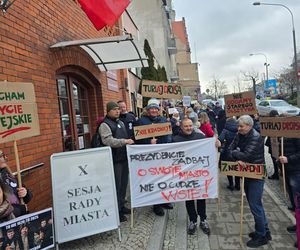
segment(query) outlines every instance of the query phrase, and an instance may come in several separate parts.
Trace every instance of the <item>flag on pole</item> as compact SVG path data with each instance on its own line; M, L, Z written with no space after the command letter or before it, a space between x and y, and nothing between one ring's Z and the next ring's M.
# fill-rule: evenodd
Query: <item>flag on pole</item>
M105 25L113 26L124 11L129 4L131 0L79 0L79 5L80 3L81 7L95 27L98 30L102 29Z

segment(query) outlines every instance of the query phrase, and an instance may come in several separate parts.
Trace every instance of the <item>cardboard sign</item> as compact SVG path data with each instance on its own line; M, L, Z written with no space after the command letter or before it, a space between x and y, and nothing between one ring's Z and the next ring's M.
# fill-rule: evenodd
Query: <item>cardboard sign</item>
M61 243L85 237L118 228L119 224L119 218L112 159L111 151L110 147L104 147L100 148L90 149L53 154L51 157L51 169L53 197L55 224L55 231L57 242Z
M249 92L245 92L234 94L226 95L224 96L225 102L225 108L226 116L228 117L246 115L256 114L257 112L256 107L255 96L254 92L250 91Z
M137 126L134 127L134 131L135 139L138 140L142 139L155 137L167 135L171 135L172 134L172 130L171 123L169 122L166 123L150 124L149 125Z
M142 95L137 93L137 97L136 95L137 101L137 108L143 108L143 96Z
M186 107L190 107L191 103L191 96L183 96L183 106Z
M218 195L218 178L217 151L215 147L215 138L204 139L185 142L147 145L127 145L127 153L130 173L131 195L131 207L140 207L149 205L190 200L216 198Z
M221 161L220 172L224 175L236 176L249 178L258 179L262 179L266 177L267 176L266 165L264 164L257 164L245 163L245 165L240 165L236 162L233 162Z
M163 99L182 99L182 88L180 85L176 84L171 84L163 82L151 81L147 80L143 80L142 85L142 96L145 97L149 97Z
M260 130L262 136L278 137L295 138L300 138L300 116L296 116L294 117L261 117L259 118Z
M35 98L34 87L32 83L22 83L4 82L0 82L0 143L3 143L16 140L25 138L35 136L40 134L39 122L36 102Z
M52 207L44 210L33 213L27 214L4 223L0 224L0 229L2 233L3 240L1 249L17 249L15 248L11 248L13 244L18 244L20 249L27 249L31 250L42 249L49 249L54 247L53 223L52 214ZM27 227L27 232L26 229L22 230L23 226ZM28 244L26 248L24 244Z

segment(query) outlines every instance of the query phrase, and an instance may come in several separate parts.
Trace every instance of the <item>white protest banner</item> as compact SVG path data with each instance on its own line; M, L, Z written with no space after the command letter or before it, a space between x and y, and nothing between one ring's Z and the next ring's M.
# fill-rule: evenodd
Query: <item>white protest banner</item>
M168 113L171 114L178 113L178 110L175 108L168 108Z
M127 151L130 174L131 196L131 203L132 207L140 207L148 205L199 199L216 198L218 194L218 177L217 154L215 146L215 137L206 139L177 143L145 145L127 145Z
M27 249L31 250L42 249L49 249L54 247L53 226L52 211L52 207L44 210L33 213L27 214L4 223L0 224L0 229L2 233L2 249ZM18 244L19 248L12 248L13 245L17 246Z
M51 158L52 183L56 239L58 243L61 243L88 236L118 228L119 224L119 218L114 177L111 149L108 147L99 148L53 154Z

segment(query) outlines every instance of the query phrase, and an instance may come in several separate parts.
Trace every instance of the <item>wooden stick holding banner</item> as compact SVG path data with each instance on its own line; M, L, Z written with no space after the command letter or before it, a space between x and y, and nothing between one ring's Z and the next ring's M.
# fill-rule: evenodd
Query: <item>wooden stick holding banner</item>
M283 185L284 195L286 198L286 184L285 171L285 167L284 163L280 164L282 165L282 169L283 181ZM284 143L283 145L284 141L282 136L281 138L281 156L285 155L284 154Z
M242 237L243 233L243 220L244 204L244 187L245 177L242 177L242 181L241 194L241 203L240 218L240 242L241 246L243 245L243 241Z
M14 150L16 163L17 171L18 187L21 188L22 186L22 182L20 170L20 163L19 158L17 145L17 141L15 139L14 141ZM24 204L23 198L20 198L21 204Z
M243 217L244 196L243 198L244 190L244 178L260 179L264 179L267 175L266 166L265 164L255 164L240 162L233 162L221 161L221 166L220 170L221 174L242 177L241 199L241 205L240 226L240 242L243 247L242 235Z

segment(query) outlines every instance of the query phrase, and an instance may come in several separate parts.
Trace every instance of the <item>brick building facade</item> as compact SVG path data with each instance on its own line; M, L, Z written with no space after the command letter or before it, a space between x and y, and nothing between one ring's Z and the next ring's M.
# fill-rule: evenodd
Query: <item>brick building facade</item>
M97 31L90 22L76 1L72 0L61 1L57 0L48 1L44 0L23 0L14 2L5 15L0 15L0 81L17 82L30 82L34 84L38 109L40 128L41 132L39 136L19 140L18 144L21 170L40 163L45 163L42 167L26 174L23 178L25 185L32 190L34 197L29 206L30 211L34 211L51 206L51 184L50 157L52 153L78 149L88 148L90 140L96 128L96 118L105 114L105 103L112 100L129 100L124 78L127 71L117 69L115 79L111 79L118 86L113 91L108 85L106 72L101 72L89 55L79 47L74 47L50 49L50 46L58 42L63 41L103 37L119 34L119 29L107 28ZM9 142L0 145L3 150L7 153L10 160L9 165L15 170L13 147L13 142Z

